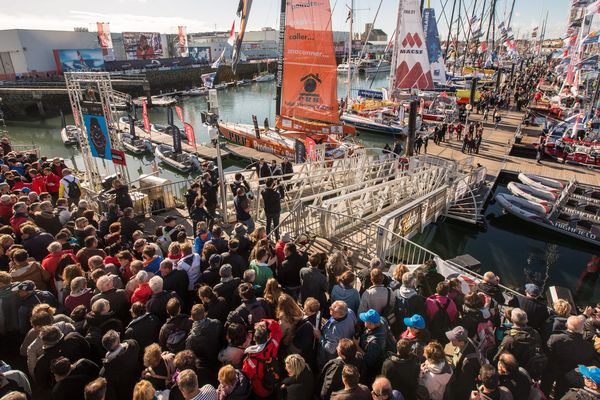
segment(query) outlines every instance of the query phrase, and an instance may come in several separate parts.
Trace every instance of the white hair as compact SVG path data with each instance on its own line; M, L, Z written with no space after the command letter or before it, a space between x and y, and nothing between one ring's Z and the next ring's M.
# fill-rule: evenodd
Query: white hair
M140 283L146 283L148 280L148 274L147 272L142 270L143 271L140 271L136 274L135 279Z
M71 281L70 285L70 289L71 293L77 293L84 289L86 286L87 280L83 277L76 277Z
M59 242L52 242L48 245L47 249L49 253L53 253L58 252L62 250L62 244Z
M113 278L107 275L103 275L98 279L96 283L96 287L102 292L104 292L109 290L113 288Z
M524 327L528 324L528 319L527 315L525 311L519 308L514 308L511 312L511 322L517 326L520 327Z
M159 293L163 291L163 279L159 276L155 276L150 279L148 283L153 293Z

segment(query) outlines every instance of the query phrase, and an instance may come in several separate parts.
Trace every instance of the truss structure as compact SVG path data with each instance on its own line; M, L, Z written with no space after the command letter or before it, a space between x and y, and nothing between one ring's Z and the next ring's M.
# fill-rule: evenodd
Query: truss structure
M99 171L97 159L92 156L91 149L88 140L88 133L83 122L82 102L84 102L86 94L91 90L96 92L98 96L97 100L101 105L107 125L111 145L111 149L124 150L117 129L118 124L117 105L121 99L113 91L109 72L69 72L65 74L65 81L76 125L79 129L79 144L82 154L85 167L85 171L86 179L89 183L89 189L94 191L99 189L102 176ZM128 177L127 169L123 166L114 164L115 172L123 177Z

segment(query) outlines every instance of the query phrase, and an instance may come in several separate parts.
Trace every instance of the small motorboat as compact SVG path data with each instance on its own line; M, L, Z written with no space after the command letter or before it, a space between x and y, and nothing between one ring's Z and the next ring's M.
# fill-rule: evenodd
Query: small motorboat
M61 131L61 138L64 145L68 146L75 145L79 143L79 136L81 132L79 128L74 125L66 125Z
M155 131L164 134L171 136L172 136L172 130L168 125L158 124L151 124L150 127L151 127L151 131ZM181 138L182 141L188 142L188 139L184 129L180 128L179 130L179 134Z
M253 81L249 79L241 79L236 82L236 86L245 86L249 85L254 82Z
M545 205L555 202L557 198L557 193L546 190L533 187L522 183L515 182L511 182L506 186L512 194L537 203Z
M381 117L371 116L364 116L356 114L345 113L339 119L346 124L352 126L359 130L387 134L404 136L408 135L408 125L395 119L389 119ZM427 134L427 127L419 120L417 123L417 134L422 136Z
M158 144L155 149L155 155L158 160L171 167L183 173L188 173L195 169L199 169L200 165L200 161L197 156L186 152L175 153L172 146L165 144Z
M219 83L221 84L214 85L214 89L218 90L216 91L221 91L226 89L229 86L225 83Z
M204 96L208 94L208 90L205 86L200 88L193 88L182 92L183 97L184 96L193 97Z
M531 174L519 173L518 178L521 182L527 185L540 189L553 192L561 191L564 187L564 184L556 180L549 178Z
M496 201L508 212L521 218L529 219L534 218L542 218L546 216L550 210L548 206L541 204L516 196L502 193L498 193L495 197Z
M254 79L255 82L269 82L275 80L275 75L270 73L266 73L260 75L255 78Z
M126 133L122 133L121 138L124 149L134 154L139 155L150 153L152 153L152 144L148 139L144 139L137 137L131 136L133 135Z

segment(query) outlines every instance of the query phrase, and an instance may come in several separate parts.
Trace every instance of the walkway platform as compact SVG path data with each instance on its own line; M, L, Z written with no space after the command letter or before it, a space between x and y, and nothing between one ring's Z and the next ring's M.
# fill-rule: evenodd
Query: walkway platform
M502 111L502 120L496 130L492 122L484 122L484 132L479 154L468 155L461 152L462 142L453 137L449 143L443 142L438 146L430 139L428 145L427 154L460 161L470 156L474 156L473 165L480 164L488 169L488 180L493 181L499 174L501 170L529 173L566 181L574 179L581 183L597 186L600 186L600 173L592 169L576 165L559 163L549 159L544 159L540 165L533 159L509 155L514 142L514 136L522 120L524 113L509 111ZM541 131L541 127L524 127L522 143L531 145L537 141ZM480 121L483 116L471 113L470 120Z

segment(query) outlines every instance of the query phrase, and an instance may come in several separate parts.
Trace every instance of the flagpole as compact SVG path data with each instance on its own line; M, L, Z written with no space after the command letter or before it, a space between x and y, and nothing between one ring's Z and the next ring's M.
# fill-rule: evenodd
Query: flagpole
M469 23L466 41L466 53L464 57L463 58L462 68L464 69L467 56L468 56L469 50L469 42L472 30L472 26L474 15L475 17L475 12L477 4L477 0L474 0L473 7L470 20L468 21Z
M512 18L515 5L516 0L513 0L510 12L508 21L507 30L511 25Z

